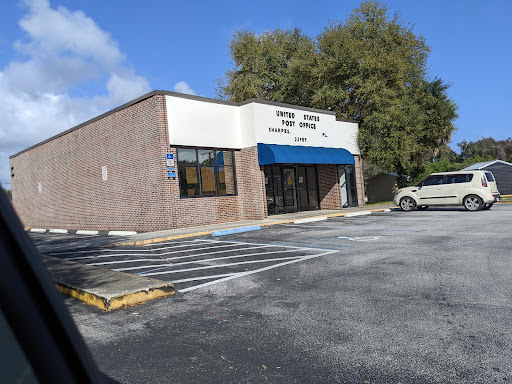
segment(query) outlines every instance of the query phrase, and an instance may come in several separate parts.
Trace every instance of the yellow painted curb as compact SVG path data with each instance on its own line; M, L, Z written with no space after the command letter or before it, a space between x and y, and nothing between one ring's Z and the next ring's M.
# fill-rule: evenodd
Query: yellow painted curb
M121 243L110 245L102 246L108 248L108 247L129 246L143 246L149 244L166 241L199 236L209 235L216 230L206 231L188 234L171 236L160 238L152 239ZM282 224L293 223L295 219L283 221L259 224L262 227ZM327 217L341 217L354 212L344 212L346 213L341 213L322 215L312 217L310 218ZM389 208L383 208L379 209L369 210L371 212L379 212L383 211ZM224 230L236 229L241 227L234 227L232 228L222 229Z
M185 238L199 236L208 235L212 233L214 231L204 231L206 232L201 232L189 234L170 236L168 237L152 239L136 241L132 242L121 243L110 245L103 246L103 247L107 247L130 246L134 245L141 246L148 244L165 241Z
M122 308L151 300L166 297L175 294L176 292L172 284L166 285L161 287L153 288L147 291L141 291L119 296L109 299L76 288L70 287L61 283L56 283L56 286L59 291L63 293L76 298L100 309L106 311Z

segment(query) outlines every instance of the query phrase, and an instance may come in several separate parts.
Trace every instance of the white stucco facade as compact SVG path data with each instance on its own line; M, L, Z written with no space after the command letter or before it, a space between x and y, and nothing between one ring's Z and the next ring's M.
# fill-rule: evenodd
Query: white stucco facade
M223 148L241 149L255 146L259 143L298 146L337 148L344 148L354 155L360 154L357 142L358 123L348 121L337 121L334 113L332 112L256 100L250 100L239 104L218 102L214 100L199 98L188 98L166 95L166 103L169 141L174 146L216 147Z

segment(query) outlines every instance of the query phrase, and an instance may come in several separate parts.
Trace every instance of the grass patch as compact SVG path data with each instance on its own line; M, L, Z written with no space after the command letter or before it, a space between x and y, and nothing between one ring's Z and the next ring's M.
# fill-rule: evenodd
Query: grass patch
M393 204L393 201L385 201L381 202L371 202L371 203L369 202L365 203L365 206L379 205L386 204Z

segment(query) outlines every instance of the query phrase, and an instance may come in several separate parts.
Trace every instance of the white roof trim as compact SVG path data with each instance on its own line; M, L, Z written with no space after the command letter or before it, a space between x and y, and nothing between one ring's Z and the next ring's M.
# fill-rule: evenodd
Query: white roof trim
M502 160L494 160L492 161L491 161L476 163L470 166L463 169L461 170L465 171L474 170L479 170L485 167L487 167L496 163L502 163L507 165L512 166L512 164Z

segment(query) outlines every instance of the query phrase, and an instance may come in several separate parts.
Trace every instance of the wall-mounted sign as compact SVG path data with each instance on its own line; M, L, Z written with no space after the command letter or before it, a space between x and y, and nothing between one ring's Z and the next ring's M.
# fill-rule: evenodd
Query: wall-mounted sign
M174 154L170 153L167 153L166 155L166 159L174 159Z
M175 160L173 159L167 159L166 162L167 162L167 166L170 167L174 167L175 163Z
M173 167L168 167L167 170L169 172L175 172L175 168Z
M176 176L175 172L167 172L167 176L170 177L176 177Z

